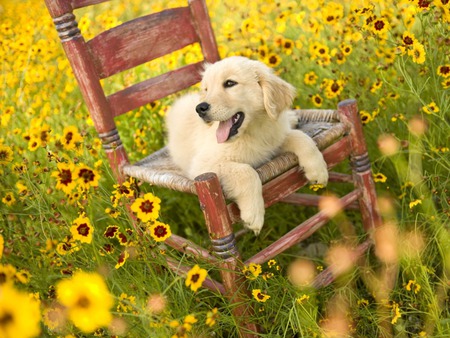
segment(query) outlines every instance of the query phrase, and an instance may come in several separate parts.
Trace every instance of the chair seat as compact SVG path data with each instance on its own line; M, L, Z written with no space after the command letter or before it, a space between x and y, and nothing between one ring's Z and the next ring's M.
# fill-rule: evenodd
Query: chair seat
M184 176L180 168L175 165L171 158L167 146L141 160L133 164L126 165L122 168L122 172L126 175L139 179L153 185L189 193L196 194L196 190L194 181ZM339 139L347 132L348 128L344 124L340 122L337 111L333 110L295 110L296 127L313 138L320 150L324 149ZM261 179L262 183L265 183L299 164L295 155L291 153L285 153L278 156L256 169Z

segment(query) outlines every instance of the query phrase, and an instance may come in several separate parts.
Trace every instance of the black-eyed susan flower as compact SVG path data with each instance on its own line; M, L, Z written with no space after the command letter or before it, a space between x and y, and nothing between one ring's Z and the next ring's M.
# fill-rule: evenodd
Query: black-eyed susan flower
M437 68L437 74L440 76L445 78L450 77L450 64L445 64L447 65L442 65Z
M155 220L159 217L159 213L161 200L155 196L151 193L147 193L141 198L136 199L131 206L131 209L142 222L147 222Z
M408 291L412 291L416 294L420 291L421 287L415 280L409 280L405 287L406 290Z
M450 88L450 79L445 79L445 80L441 82L442 87L445 89Z
M268 261L267 264L269 268L274 268L272 267L276 266L277 263L276 260L272 259Z
M393 302L392 305L392 317L391 324L393 324L397 323L398 319L401 318L402 315L400 311L399 304L398 304L395 302Z
M75 326L85 333L90 333L101 327L107 326L111 322L112 318L110 310L114 303L113 299L102 276L96 273L90 273L82 271L74 272L73 277L60 281L56 286L56 292L58 301L68 309L68 316Z
M90 222L89 218L86 217L84 213L82 213L78 218L74 220L70 229L73 240L77 240L83 243L88 243L88 244L92 242L92 240L94 229Z
M65 150L73 150L79 147L79 145L83 142L83 138L79 132L76 126L66 126L63 131L63 135L60 139L60 142Z
M117 225L109 225L106 229L103 235L107 238L115 238L116 235L119 229Z
M312 85L316 83L318 78L318 77L314 71L310 71L304 75L304 83L307 85Z
M373 115L368 112L364 110L360 110L359 112L361 121L363 125L364 125L372 121L373 120L372 116Z
M126 250L124 250L119 256L117 263L115 266L115 269L118 269L123 266L129 257L130 256L128 251Z
M434 101L429 104L423 107L422 110L427 114L431 114L439 112L440 110L436 103Z
M373 176L374 181L377 182L385 183L387 179L387 178L384 174L380 173L374 173Z
M157 221L156 220L153 224L152 223L148 229L148 230L152 238L157 242L162 242L164 241L171 236L171 231L170 226L161 222Z
M11 192L7 192L4 196L1 201L6 205L11 206L15 204L16 200L13 193Z
M30 338L39 336L41 330L40 327L40 319L41 321L39 302L25 293L17 291L11 284L3 284L0 288L0 337L11 337Z
M253 291L252 289L252 294L255 300L262 303L268 301L266 300L270 299L270 295L269 295L262 293L260 289L254 289Z
M19 282L23 284L25 284L29 283L31 277L31 273L28 271L23 269L18 271L17 271L15 275L15 279Z
M324 79L324 80L321 85L325 92L325 96L330 99L334 98L340 95L344 88L344 83L342 80Z
M76 178L77 182L81 188L88 190L91 187L97 187L99 183L100 176L98 172L95 170L84 164L81 164L75 168L74 177Z
M195 265L187 274L185 282L185 285L195 292L201 287L207 276L207 272L206 270L201 268L197 265Z
M314 106L319 107L321 107L323 103L323 98L318 94L316 94L311 97L311 100Z
M415 42L410 50L408 50L408 55L412 57L412 61L418 64L421 64L425 62L426 58L426 54L424 46L419 42Z
M371 23L370 28L372 32L378 35L384 35L388 31L390 26L388 20L385 18L375 18L375 19L371 21Z
M403 47L408 48L412 48L412 47L417 41L417 40L414 35L410 32L409 31L405 31L402 36L402 43Z
M251 263L248 265L244 266L243 270L242 271L246 278L252 280L256 279L261 273L262 272L262 268L260 264Z
M410 202L409 204L409 208L411 209L420 204L422 204L422 200L421 199L417 199L415 200Z
M57 171L53 172L51 176L56 178L56 188L63 191L67 194L70 194L76 185L75 173L75 166L71 163L65 163L61 162L57 164Z
M15 276L17 271L15 267L10 264L0 264L0 287L6 284L13 284Z
M9 163L13 160L13 153L12 148L6 145L0 144L0 165L5 165Z
M297 298L296 299L297 304L302 304L306 302L310 299L310 296L306 294L303 294L303 295Z
M281 62L282 60L280 56L274 53L270 53L264 61L267 65L274 68L278 66Z

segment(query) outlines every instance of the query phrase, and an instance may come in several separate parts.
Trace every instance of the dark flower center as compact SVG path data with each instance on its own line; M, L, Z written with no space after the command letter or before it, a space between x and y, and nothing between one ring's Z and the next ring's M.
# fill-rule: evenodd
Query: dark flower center
M147 213L151 213L153 210L153 202L145 200L145 201L141 203L140 208L142 212Z
M88 236L90 231L90 230L89 226L85 223L81 224L77 227L77 229L78 233L83 236Z
M159 238L163 237L167 235L167 231L166 227L162 226L157 226L156 228L155 226L154 232L155 236L159 237Z
M191 280L194 284L195 283L199 280L200 276L199 274L195 274L191 276Z
M92 170L88 169L81 169L79 173L79 177L83 179L84 183L92 182L94 180L95 176L94 172Z
M59 178L60 176L60 183L66 185L70 184L72 181L72 175L71 171L67 169L63 169L60 173Z

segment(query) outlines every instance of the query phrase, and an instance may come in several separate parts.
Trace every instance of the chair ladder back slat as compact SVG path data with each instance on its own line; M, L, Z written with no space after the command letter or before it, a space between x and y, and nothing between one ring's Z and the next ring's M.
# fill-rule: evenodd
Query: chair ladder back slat
M144 105L172 94L189 87L197 83L201 80L201 71L203 68L203 62L198 62L161 75L144 81L117 92L107 97L114 117L118 116Z
M207 7L204 0L189 0L189 4L190 8L196 27L197 33L199 36L202 49L206 61L213 63L219 60L220 58L214 33L211 23Z
M89 49L92 55L97 72L100 78L105 78L125 70L133 68L139 65L175 51L192 44L200 41L193 24L190 11L188 7L181 7L169 9L132 20L113 28L98 35L87 43Z

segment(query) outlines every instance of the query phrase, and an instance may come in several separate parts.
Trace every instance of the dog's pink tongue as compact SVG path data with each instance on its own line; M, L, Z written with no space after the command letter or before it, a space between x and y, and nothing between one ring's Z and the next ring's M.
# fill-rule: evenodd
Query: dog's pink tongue
M220 122L218 127L216 133L217 142L220 143L226 142L228 138L230 133L230 129L231 129L233 125L232 118L228 119L230 120L222 121Z

